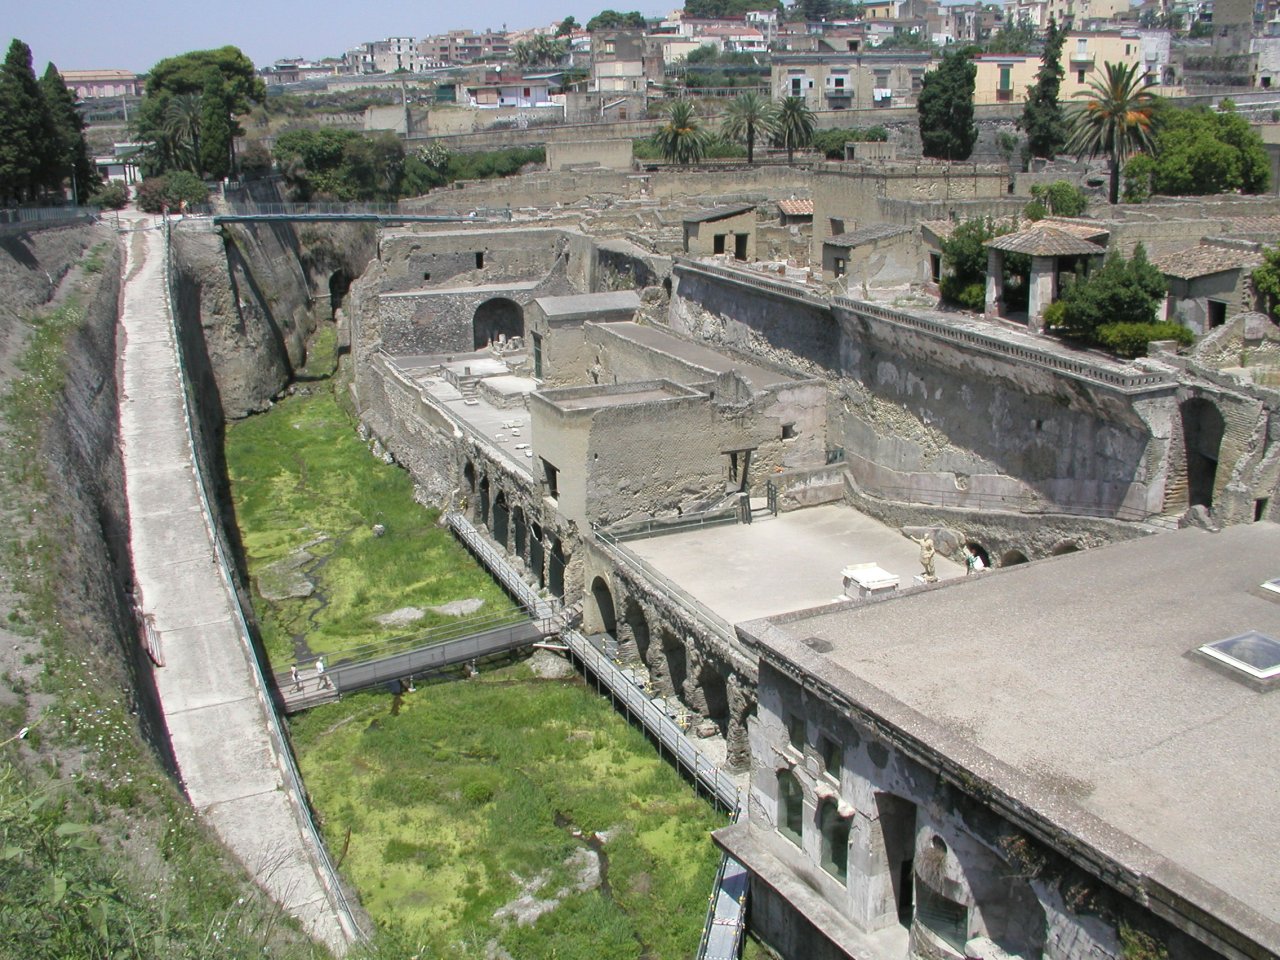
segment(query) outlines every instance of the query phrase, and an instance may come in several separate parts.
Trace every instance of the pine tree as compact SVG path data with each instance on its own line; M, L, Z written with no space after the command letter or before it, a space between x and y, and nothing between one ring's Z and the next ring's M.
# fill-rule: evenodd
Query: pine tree
M219 180L228 176L231 169L231 150L232 132L228 99L225 85L217 75L212 75L206 83L200 100L200 134L198 163L206 177Z
M33 198L47 180L46 164L51 160L52 149L50 125L40 86L33 72L30 48L19 39L14 39L0 68L0 200L23 201Z
M966 50L945 54L938 68L925 74L917 103L924 156L960 162L969 158L977 137L973 101L977 68Z
M1050 19L1045 38L1045 44L1036 83L1029 88L1019 126L1027 135L1028 145L1033 156L1050 160L1064 149L1066 141L1066 119L1058 99L1064 72L1060 62L1066 33L1058 27L1055 20Z
M54 64L50 62L40 82L55 138L54 163L50 163L50 177L46 184L57 192L62 190L64 181L69 179L74 186L76 203L83 203L99 184L97 173L90 157L84 135L84 122L76 107L76 100Z

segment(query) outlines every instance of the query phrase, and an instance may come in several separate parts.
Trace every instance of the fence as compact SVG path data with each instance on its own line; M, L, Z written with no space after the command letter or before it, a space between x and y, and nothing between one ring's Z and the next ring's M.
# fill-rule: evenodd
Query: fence
M81 206L77 207L21 207L0 209L0 236L9 236L37 230L70 225L79 222L92 222L99 218L101 211L98 207Z

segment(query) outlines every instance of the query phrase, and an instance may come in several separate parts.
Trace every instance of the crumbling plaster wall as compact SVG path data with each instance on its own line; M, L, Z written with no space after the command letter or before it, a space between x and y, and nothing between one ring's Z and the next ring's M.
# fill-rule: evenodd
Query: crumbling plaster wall
M431 231L384 233L377 256L382 267L379 277L381 293L522 281L543 277L561 267L569 242L565 231L550 229L507 228L490 225Z

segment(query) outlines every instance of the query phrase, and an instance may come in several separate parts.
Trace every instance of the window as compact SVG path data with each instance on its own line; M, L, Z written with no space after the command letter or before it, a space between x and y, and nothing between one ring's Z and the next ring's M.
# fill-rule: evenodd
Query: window
M846 881L850 825L849 819L840 816L836 802L828 799L821 807L819 813L819 826L821 834L821 864L824 870L842 882Z
M790 746L798 752L803 752L806 739L806 725L802 716L792 713L788 714L787 725L788 736Z
M819 740L819 747L825 771L827 775L838 781L841 775L842 769L843 749L841 744L826 735L822 735Z
M533 332L532 336L534 367L534 377L541 380L543 376L543 339L541 335Z
M797 431L794 423L782 424L781 433L781 440L791 440L795 439L797 435Z
M846 271L846 260L843 258L834 258L833 272L836 277L839 277L844 275Z
M1207 320L1209 328L1215 328L1224 325L1226 318L1226 311L1227 303L1214 300L1207 300Z
M715 234L713 240L713 254L724 254L726 247L726 234Z
M833 236L839 235L845 233L845 222L843 218L837 218L831 217L829 220L830 231Z
M543 465L546 491L547 495L553 499L558 499L558 469L543 458L542 460Z
M604 51L606 55L613 55L615 52L615 41L606 41L604 47Z
M945 897L922 884L917 884L916 893L917 899L916 916L920 923L957 951L963 953L968 936L968 908Z
M474 256L475 268L478 269L483 269L484 265L484 252L475 252Z
M1077 72L1077 83L1085 83L1085 75L1086 71L1083 69L1079 69Z
M1077 54L1087 54L1087 38L1079 38L1077 41L1077 48L1076 50Z
M523 90L523 96L528 99L531 95L531 88L525 87Z
M802 81L804 79L800 77L792 77L790 81L791 83L791 96L800 97L803 93Z
M800 786L794 775L788 769L778 772L778 801L777 826L779 831L798 846L802 844L803 821L803 794Z

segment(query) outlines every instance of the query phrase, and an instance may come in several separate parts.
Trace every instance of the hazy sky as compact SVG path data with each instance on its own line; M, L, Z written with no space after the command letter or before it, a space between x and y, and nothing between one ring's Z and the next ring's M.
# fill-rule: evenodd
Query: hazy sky
M681 5L681 0L647 0L582 6L581 0L488 0L478 3L446 3L439 0L345 0L255 0L205 0L97 0L0 0L0 24L9 37L2 37L6 50L13 36L30 45L37 74L52 60L60 70L114 68L144 71L162 58L187 51L235 44L261 67L282 57L338 55L359 42L406 35L420 37L453 29L516 29L547 24L571 14L583 23L601 9L639 10L647 15L659 15Z

